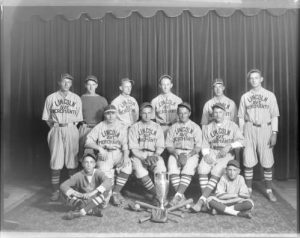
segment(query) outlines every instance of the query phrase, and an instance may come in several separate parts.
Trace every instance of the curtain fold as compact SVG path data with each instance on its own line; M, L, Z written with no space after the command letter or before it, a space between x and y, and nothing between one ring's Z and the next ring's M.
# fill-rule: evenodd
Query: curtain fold
M298 11L286 10L281 14L272 14L267 10L260 10L254 15L240 11L229 12L225 11L209 11L199 17L190 11L184 11L178 16L168 17L165 12L159 11L149 18L137 13L131 13L128 17L118 18L112 12L98 18L83 14L78 19L72 20L62 16L57 16L46 22L40 17L31 17L29 21L15 22L12 33L12 116L12 146L18 148L12 150L12 163L26 169L35 169L49 166L49 153L46 140L48 129L45 123L40 120L46 96L57 90L57 81L61 73L68 72L75 77L72 91L80 95L84 93L84 78L89 74L95 74L100 81L97 91L110 101L119 94L119 81L121 77L128 77L135 81L132 94L140 102L149 101L159 93L158 78L161 74L171 74L174 78L174 92L192 105L192 118L195 122L200 123L204 103L212 97L212 80L217 77L223 78L226 84L226 95L234 100L238 106L242 94L250 89L245 74L252 68L262 69L264 80L263 85L277 96L280 111L278 144L275 148L275 177L280 179L295 178L298 172L296 167L298 152L297 148L298 112L297 84L298 72Z

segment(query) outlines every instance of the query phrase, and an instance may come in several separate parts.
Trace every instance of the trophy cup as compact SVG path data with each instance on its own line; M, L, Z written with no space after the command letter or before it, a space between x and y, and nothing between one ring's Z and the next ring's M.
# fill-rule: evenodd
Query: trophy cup
M160 173L156 173L154 176L154 180L157 197L159 199L160 207L161 209L165 209L164 204L166 204L168 192L169 190L169 178L168 173L164 172Z

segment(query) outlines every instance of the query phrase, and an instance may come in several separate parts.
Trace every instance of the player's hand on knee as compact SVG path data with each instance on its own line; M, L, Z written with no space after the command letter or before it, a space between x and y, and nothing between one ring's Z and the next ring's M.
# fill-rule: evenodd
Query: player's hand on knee
M74 196L78 198L83 198L84 196L82 193L75 191L71 194Z
M273 133L272 134L269 140L268 144L270 147L271 148L275 146L277 141L277 134Z
M99 159L102 161L106 161L107 159L107 151L105 149L101 148L100 147L98 154Z
M229 152L231 149L232 148L230 144L227 145L219 151L218 157L221 158L225 157Z
M210 152L210 153L204 156L203 158L206 163L210 165L214 164L216 161L216 155L214 153Z
M177 161L179 166L184 167L186 163L188 158L187 154L183 153L180 153L178 157L178 160Z

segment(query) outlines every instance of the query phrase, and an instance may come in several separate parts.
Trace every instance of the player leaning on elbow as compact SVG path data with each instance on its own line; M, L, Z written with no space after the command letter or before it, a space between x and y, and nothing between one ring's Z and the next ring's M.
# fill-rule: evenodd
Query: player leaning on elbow
M273 202L277 200L272 191L272 168L274 163L273 148L276 144L278 129L278 123L279 111L277 101L275 95L271 92L262 87L263 78L260 70L256 69L253 69L248 72L247 77L251 86L251 90L242 95L238 113L239 125L244 134L246 141L246 146L244 152L245 180L251 194L252 190L253 168L258 162L258 158L259 156L260 163L264 170L264 177L266 189L266 193L269 200Z

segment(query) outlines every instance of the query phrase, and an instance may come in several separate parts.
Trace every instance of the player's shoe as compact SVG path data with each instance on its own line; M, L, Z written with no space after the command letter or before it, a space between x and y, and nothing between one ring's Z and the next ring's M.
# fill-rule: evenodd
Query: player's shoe
M82 216L84 216L78 211L69 211L64 217L65 220L70 220L81 217Z
M185 201L186 200L184 195L175 194L175 195L171 201L169 202L169 206L172 207L177 205Z
M196 212L194 213L200 212L204 204L204 201L201 199L199 199L196 204L195 204L190 208L192 212Z
M216 209L214 208L211 209L211 214L213 215L217 215L218 213Z
M90 215L99 217L103 217L102 210L100 207L97 207L93 208L90 214Z
M268 199L272 202L276 202L277 200L277 199L273 193L272 190L270 191L268 191L267 194Z
M113 192L112 195L111 200L112 198L112 204L115 206L120 206L124 204L125 202L125 200L119 192Z
M58 189L57 191L53 192L50 198L51 201L58 201L59 199L60 193Z
M237 216L246 218L251 219L252 217L252 216L251 212L247 211L241 211L239 212L238 212Z

